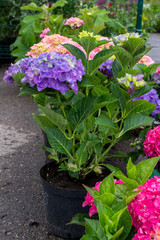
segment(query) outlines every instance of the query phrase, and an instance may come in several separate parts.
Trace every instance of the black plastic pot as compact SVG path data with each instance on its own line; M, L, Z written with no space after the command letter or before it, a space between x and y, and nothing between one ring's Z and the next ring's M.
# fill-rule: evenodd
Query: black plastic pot
M88 213L88 208L83 208L82 205L86 192L85 190L72 190L54 186L45 180L45 174L48 168L52 167L53 168L54 166L54 162L47 164L41 168L40 173L44 190L44 195L46 214L46 219L48 228L50 232L60 237L68 239L80 239L84 234L84 227L72 224L68 225L67 224L71 221L72 217L78 213Z

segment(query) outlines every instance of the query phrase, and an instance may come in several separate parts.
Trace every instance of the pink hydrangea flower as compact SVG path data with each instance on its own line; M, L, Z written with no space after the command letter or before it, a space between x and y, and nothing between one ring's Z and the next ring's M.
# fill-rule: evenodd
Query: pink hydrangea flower
M48 32L50 32L50 30L51 29L47 28L45 29L44 29L40 35L41 38L47 35Z
M156 127L155 127L147 132L146 138L143 144L144 148L143 150L146 155L147 156L151 158L153 157L160 156L160 125Z
M160 73L160 68L157 68L156 73Z
M87 192L85 199L85 200L82 205L82 207L84 207L88 205L89 207L90 205L89 214L90 218L91 216L97 213L97 209L94 203L93 197ZM99 191L99 189L101 182L97 182L95 186L95 187L92 188L96 190ZM114 183L116 184L120 183L118 184L123 184L125 183L121 180L114 179Z
M78 28L84 24L83 20L80 19L76 17L72 17L68 19L67 19L64 25L68 25L72 27L78 27Z
M145 184L143 186L139 186L140 191L141 190L128 206L128 209L132 218L132 223L135 228L137 232L133 239L134 240L148 240L153 239L157 240L160 239L160 177L154 177L154 178L147 180Z
M69 43L75 46L85 53L86 56L86 54L85 50L77 43L70 38L63 36L62 36L59 34L55 34L51 35L45 35L41 41L39 43L35 44L32 46L30 51L28 52L27 52L26 56L38 57L41 54L47 52L55 52L61 54L67 54L71 55L69 51L64 47L61 44ZM89 58L90 60L93 59L94 56L104 48L109 49L112 44L113 46L113 42L109 39L105 37L101 37L100 40L107 40L111 41L101 46L94 49L90 54Z
M152 59L152 58L146 55L145 55L139 60L138 64L144 64L148 66L156 62L153 60Z

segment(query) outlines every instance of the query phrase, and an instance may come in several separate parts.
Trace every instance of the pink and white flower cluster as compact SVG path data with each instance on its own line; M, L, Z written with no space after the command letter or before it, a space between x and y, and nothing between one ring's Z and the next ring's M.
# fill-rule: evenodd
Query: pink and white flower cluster
M143 150L146 155L147 156L151 158L153 157L160 156L160 125L155 127L154 128L154 129L149 130L147 133L146 138L143 144L144 148Z
M40 35L41 38L47 35L48 32L50 32L50 30L51 29L47 28L45 29L44 29Z
M137 194L137 195L128 206L128 209L131 215L132 219L132 223L135 228L137 232L134 237L133 240L152 240L150 239L159 240L160 238L160 177L155 177L148 180L147 181L143 186L139 186L139 189L143 191Z
M150 57L146 55L145 55L139 60L138 64L144 64L148 66L155 63L155 61Z
M68 25L74 28L77 27L78 28L84 24L83 20L80 19L76 17L72 17L68 19L67 19L64 25Z
M27 56L38 57L40 54L48 52L55 52L61 54L67 54L71 55L69 51L64 47L60 44L64 44L66 43L71 44L75 46L81 50L86 54L84 49L77 43L70 38L63 36L62 36L59 34L53 34L51 35L45 35L42 40L38 43L33 45L31 48L31 50L25 55ZM94 49L90 54L89 59L92 60L94 56L104 48L109 49L111 45L114 45L112 41L106 37L101 37L100 40L105 40L109 41L109 42L105 44Z

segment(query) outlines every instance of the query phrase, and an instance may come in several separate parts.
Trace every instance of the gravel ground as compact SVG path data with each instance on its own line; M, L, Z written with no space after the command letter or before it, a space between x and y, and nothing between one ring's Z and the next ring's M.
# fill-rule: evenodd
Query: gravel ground
M30 98L29 96L17 97L20 88L15 84L9 86L2 81L2 79L5 69L9 66L5 65L1 65L0 68L0 134L0 185L1 189L0 206L0 240L59 240L61 239L49 233L46 225L43 198L43 191L39 175L39 169L45 164L45 157L44 153L41 149L40 145L43 141L43 137L40 128L37 126L32 117L32 113L37 111L37 107ZM153 34L150 39L150 44L155 47L147 55L151 56L156 62L160 62L160 34Z

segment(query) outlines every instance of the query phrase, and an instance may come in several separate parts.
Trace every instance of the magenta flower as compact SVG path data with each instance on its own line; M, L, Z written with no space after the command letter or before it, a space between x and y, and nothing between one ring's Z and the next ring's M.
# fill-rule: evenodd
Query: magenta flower
M146 155L147 156L151 158L153 157L160 156L160 125L156 127L155 127L147 132L147 135L145 140L143 144L144 148L143 150Z
M139 186L140 191L141 190L128 206L128 209L132 218L132 223L135 228L137 232L133 239L134 240L148 240L153 239L158 240L160 236L160 183L160 177L154 177L154 178L147 180L147 181L143 186Z

